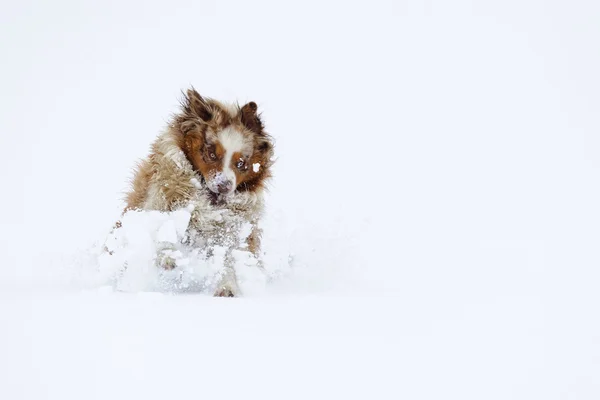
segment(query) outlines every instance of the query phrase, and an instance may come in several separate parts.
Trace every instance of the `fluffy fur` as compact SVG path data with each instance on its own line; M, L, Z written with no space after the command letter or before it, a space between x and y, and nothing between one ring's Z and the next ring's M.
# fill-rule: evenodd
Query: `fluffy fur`
M194 89L190 89L184 96L179 113L175 115L164 133L159 136L152 145L150 155L137 165L130 190L126 196L126 210L147 210L170 211L193 204L194 209L188 230L193 238L213 239L212 243L232 243L236 241L224 236L233 234L231 229L221 229L213 222L215 210L225 211L235 216L234 220L250 222L252 230L243 247L258 256L260 251L260 231L257 225L263 210L263 193L272 167L273 145L271 137L266 133L255 103L251 102L243 106L221 103L215 100L204 98ZM235 277L228 273L215 294L223 296L235 295ZM172 265L162 265L167 268Z

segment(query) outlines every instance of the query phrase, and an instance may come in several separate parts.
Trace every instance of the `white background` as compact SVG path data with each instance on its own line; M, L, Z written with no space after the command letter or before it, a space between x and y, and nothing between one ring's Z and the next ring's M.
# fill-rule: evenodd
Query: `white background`
M56 399L200 397L281 398L546 399L597 399L600 395L599 249L600 231L600 6L595 1L430 1L415 2L374 1L366 2L124 2L26 1L0 4L0 318L0 397L8 399ZM233 300L145 293L127 294L64 285L62 269L77 267L77 254L102 238L118 216L131 169L176 110L181 90L193 84L202 94L222 100L257 101L276 144L277 162L269 196L265 250L282 255L294 254L296 266L281 283L256 296Z

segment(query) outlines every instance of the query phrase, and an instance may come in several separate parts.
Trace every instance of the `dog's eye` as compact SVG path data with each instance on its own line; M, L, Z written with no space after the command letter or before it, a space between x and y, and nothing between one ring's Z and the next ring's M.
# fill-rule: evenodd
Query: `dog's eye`
M244 160L241 159L237 162L236 167L240 170L245 170L246 168L246 164Z
M210 160L216 160L217 158L217 157L214 146L208 146L203 150L207 153L204 153L207 155Z

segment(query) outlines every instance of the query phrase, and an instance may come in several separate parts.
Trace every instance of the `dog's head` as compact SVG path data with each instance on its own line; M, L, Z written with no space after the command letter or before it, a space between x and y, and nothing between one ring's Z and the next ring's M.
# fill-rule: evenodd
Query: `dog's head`
M189 89L182 102L182 112L175 118L175 127L181 133L183 150L197 172L201 174L209 190L216 195L227 195L237 191L252 191L263 187L265 181L270 175L271 160L273 153L273 145L270 136L263 131L263 124L257 110L257 104L250 102L241 107L237 105L226 105L211 99L201 97L194 89Z

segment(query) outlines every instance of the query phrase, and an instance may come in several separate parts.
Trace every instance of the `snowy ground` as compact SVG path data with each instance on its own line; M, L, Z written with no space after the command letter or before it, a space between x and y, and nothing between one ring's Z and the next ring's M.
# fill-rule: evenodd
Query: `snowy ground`
M211 2L32 2L0 4L0 149L0 222L0 399L156 399L168 397L270 398L551 399L600 399L600 268L600 118L600 24L598 2L487 1L344 2L287 4ZM223 299L194 294L118 293L90 271L89 248L104 237L123 207L119 200L136 158L141 158L176 106L180 89L192 84L204 95L226 100L257 101L277 145L278 160L268 202L264 241L269 265L280 278L243 298Z
M576 393L597 393L597 364L553 348L565 332L549 333L543 306L519 297L484 301L455 310L448 306L406 302L404 298L307 296L282 298L258 298L230 301L192 296L169 296L147 293L134 296L95 291L79 293L10 294L6 300L14 304L3 316L12 322L4 333L11 365L3 373L5 398L153 398L203 396L215 397L320 398L366 398L383 397L438 398L446 394L451 398L568 398L569 387Z

